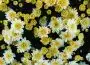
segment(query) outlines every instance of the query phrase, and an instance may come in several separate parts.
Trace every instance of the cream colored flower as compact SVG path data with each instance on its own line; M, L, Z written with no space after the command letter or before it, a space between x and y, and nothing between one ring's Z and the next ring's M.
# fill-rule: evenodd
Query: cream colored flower
M24 22L19 19L15 19L13 23L11 24L11 28L14 32L18 33L22 33L23 31L24 26Z
M12 41L17 41L21 39L22 38L22 34L14 32L11 28L10 30L10 34L12 38Z
M52 17L50 24L49 22L50 29L51 27L53 34L54 32L59 33L60 31L61 29L62 31L63 25L61 18L58 18ZM54 19L53 20L53 18L54 18Z
M64 41L62 39L56 38L56 40L52 40L51 45L52 46L56 46L58 48L62 47L63 45L64 47Z
M50 34L50 29L47 27L39 27L38 31L38 35L40 38L44 37L48 37L49 32Z
M31 46L31 43L28 39L27 41L25 37L24 39L23 39L19 41L18 42L17 46L17 50L21 53L29 50L31 48L30 44Z
M2 31L2 34L4 38L4 40L7 44L11 44L12 42L11 33L10 35L10 30L6 29Z
M4 54L3 53L4 56L3 57L7 65L8 64L10 63L13 62L15 56L12 52L11 50L6 50Z
M43 58L43 57L42 53L38 50L37 49L33 51L32 56L32 60L37 61L44 59Z
M10 9L7 13L6 11L6 18L10 21L16 20L14 19L17 18L16 12L14 10Z

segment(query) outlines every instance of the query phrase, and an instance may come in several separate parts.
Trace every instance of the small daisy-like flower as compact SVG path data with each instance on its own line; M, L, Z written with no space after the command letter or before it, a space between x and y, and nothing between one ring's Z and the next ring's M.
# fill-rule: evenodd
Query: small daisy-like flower
M39 27L38 31L38 35L40 38L44 37L48 37L49 32L50 34L50 29L47 27Z
M57 0L56 3L58 5L63 9L66 9L69 4L69 0Z
M11 9L7 12L6 13L6 17L8 20L13 22L14 19L17 18L16 12Z
M3 53L4 56L3 57L7 65L8 64L10 63L13 62L15 56L12 52L11 50L6 50L4 54Z
M11 25L11 29L15 31L14 32L18 33L22 33L23 31L24 26L24 22L18 19L15 19L13 23Z
M63 24L61 18L57 18L53 17L51 18L51 22L49 23L50 29L51 27L53 34L54 32L59 33L60 29L61 31L63 27Z
M73 39L74 37L74 36L71 32L67 31L63 32L61 32L60 37L66 42Z
M89 28L90 26L90 18L86 17L87 18L83 18L80 23L81 23L81 27L84 29Z
M0 65L5 65L4 59L1 57L0 58Z
M23 39L19 41L18 42L17 46L17 50L21 53L29 50L31 47L30 48L31 43L28 39L27 41L25 37L24 39Z
M40 41L40 43L41 41L43 45L45 45L49 44L49 43L52 39L48 37L42 37Z
M74 34L75 33L77 32L77 27L76 20L72 19L69 19L67 23L67 29Z
M59 53L59 51L57 47L56 46L52 46L50 47L49 48L48 53L52 54L50 55L53 56L57 56Z
M44 59L43 58L43 57L42 53L38 50L37 49L33 51L32 56L32 60L37 61Z
M58 48L64 46L64 41L61 39L57 38L56 40L52 40L51 45L52 46L56 46Z
M51 61L51 65L62 65L63 63L64 62L60 59L54 59L52 60Z
M76 55L75 58L76 61L84 60L82 59L84 58L79 55Z
M10 30L6 29L2 31L2 34L4 38L4 40L7 44L11 44L12 42L11 33L10 35Z
M21 62L22 60L23 64L28 65L32 65L32 64L31 60L28 59L23 57L22 59L21 57Z
M89 52L86 56L86 58L90 63L90 54Z
M22 37L23 36L19 33L14 32L11 28L10 31L10 32L12 39L12 41L16 41L21 39Z

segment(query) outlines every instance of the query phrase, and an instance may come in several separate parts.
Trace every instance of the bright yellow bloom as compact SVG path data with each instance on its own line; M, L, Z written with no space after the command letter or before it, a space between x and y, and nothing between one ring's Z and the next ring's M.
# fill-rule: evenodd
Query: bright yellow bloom
M56 6L57 5L59 5L62 9L66 9L69 4L69 0L57 0Z

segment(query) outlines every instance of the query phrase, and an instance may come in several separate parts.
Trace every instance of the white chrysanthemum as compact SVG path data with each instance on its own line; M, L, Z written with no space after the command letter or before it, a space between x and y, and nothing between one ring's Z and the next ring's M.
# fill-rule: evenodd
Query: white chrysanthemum
M6 19L7 17L8 21L12 21L16 19L14 18L17 18L16 12L14 10L10 9L7 13L6 11Z
M62 65L63 63L64 62L60 59L54 59L52 60L51 61L51 65Z
M15 55L13 54L11 50L6 50L4 54L3 53L4 56L3 57L6 63L7 64L11 63L14 59Z
M6 65L3 58L1 56L0 59L0 65Z
M11 28L14 32L18 33L22 33L23 31L24 26L24 22L19 19L15 19L13 23L11 24Z
M35 65L50 65L49 61L47 60L41 60L37 62L36 61Z
M32 60L37 61L44 59L43 58L43 57L42 53L38 50L37 49L33 51L32 56Z
M74 8L75 9L71 9L73 8L69 9L70 14L69 15L70 18L73 19L71 18L77 19L78 17L78 13L76 9Z
M90 63L90 54L89 52L86 56L86 58Z
M61 32L60 37L66 42L72 40L74 38L74 34L68 31L64 31L66 32Z
M51 45L51 46L55 46L59 48L60 47L64 46L64 40L57 38L56 40L52 40Z
M10 30L6 29L2 31L2 34L4 38L4 40L7 44L11 44L12 42L11 33L10 35Z
M10 32L12 39L12 41L17 41L21 39L22 37L23 36L19 33L14 32L11 28Z
M53 33L57 32L55 33L57 33L61 32L59 31L63 29L63 23L61 19L62 18L58 18L54 20L50 20L52 21L49 23L50 28L51 28Z
M76 61L71 61L70 60L69 65L78 65L80 64L76 63Z
M23 39L19 41L18 42L17 46L17 50L22 53L23 52L28 51L31 47L31 45L30 47L31 43L28 39L27 41L25 37L24 39Z
M50 29L47 27L39 27L38 31L38 35L40 38L44 37L48 37L49 32L50 34Z
M69 19L67 23L67 28L70 32L74 33L74 36L77 31L77 27L76 20L74 19Z

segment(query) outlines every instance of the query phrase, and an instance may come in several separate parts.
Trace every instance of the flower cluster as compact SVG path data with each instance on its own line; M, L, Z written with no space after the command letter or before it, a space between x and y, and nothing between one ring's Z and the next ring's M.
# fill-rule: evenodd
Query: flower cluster
M0 12L3 12L5 17L5 19L4 20L0 20L0 25L2 24L4 27L2 32L0 28L0 42L2 42L3 40L3 44L0 43L0 59L0 65L38 65L88 65L82 60L86 59L82 56L78 54L75 55L75 51L77 51L80 47L84 45L84 33L81 31L85 31L89 29L87 28L90 28L90 18L85 16L84 12L80 17L78 10L75 8L69 6L70 2L70 0L24 0L26 1L20 0L16 1L12 0L0 0ZM81 3L79 7L78 7L80 11L87 11L86 12L88 16L90 16L90 8L89 8L86 10L86 6L88 6L88 4L89 0L84 0L82 5ZM32 12L30 11L24 13L23 11L19 12L17 7L16 10L11 7L15 6L21 8L19 9L24 9L25 12L28 9L23 7L27 4L29 5L29 8L32 8ZM90 63L90 54L89 52L86 56L86 58ZM55 14L55 15L58 13L59 16L53 16L51 15ZM81 29L77 27L80 25L81 27ZM20 61L18 61L19 57L20 54ZM74 59L71 61L69 61L69 59ZM10 7L11 4L13 4L14 5ZM29 33L29 34L26 33L30 32ZM5 51L3 52L1 52L1 51ZM54 11L51 10L53 9Z

